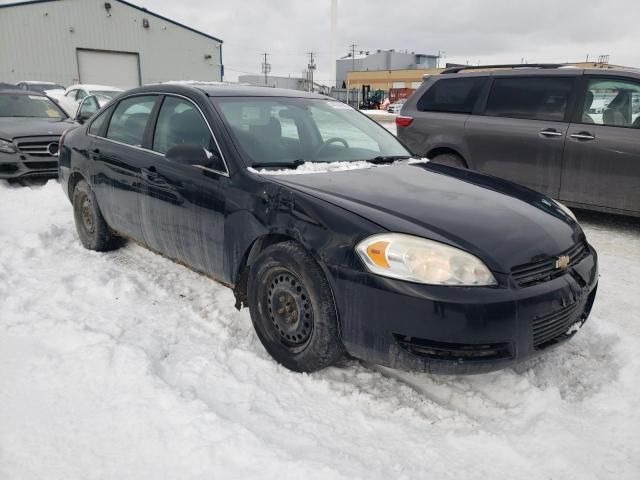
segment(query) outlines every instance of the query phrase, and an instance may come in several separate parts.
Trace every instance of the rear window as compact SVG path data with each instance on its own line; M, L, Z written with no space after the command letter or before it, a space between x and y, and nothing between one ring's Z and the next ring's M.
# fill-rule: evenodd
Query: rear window
M550 121L563 121L565 116L573 85L575 79L566 77L519 77L515 78L498 78L494 80L487 102L485 114L491 116Z
M423 111L452 112L450 113L471 113L476 100L486 80L486 77L471 77L467 78L456 78L439 80L430 88L425 93L418 103L418 110Z

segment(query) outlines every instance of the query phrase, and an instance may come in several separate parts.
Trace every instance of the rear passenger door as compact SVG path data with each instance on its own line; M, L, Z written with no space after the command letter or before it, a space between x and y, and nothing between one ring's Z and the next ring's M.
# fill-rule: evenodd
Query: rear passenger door
M618 209L623 213L640 212L640 81L626 78L599 76L584 76L582 101L570 126L565 149L564 169L562 178L561 199L572 203Z
M575 76L494 76L482 114L470 116L465 125L466 140L470 155L470 167L479 171L507 179L526 186L544 194L557 198L560 190L563 153L570 112L569 106L573 100Z
M94 170L93 175L94 190L103 215L110 226L123 235L142 242L144 238L142 233L139 197L141 173L141 169L149 164L154 155L144 148L148 141L151 115L158 100L158 95L138 95L123 99L114 108L108 123L101 133L93 138L89 154L93 161Z

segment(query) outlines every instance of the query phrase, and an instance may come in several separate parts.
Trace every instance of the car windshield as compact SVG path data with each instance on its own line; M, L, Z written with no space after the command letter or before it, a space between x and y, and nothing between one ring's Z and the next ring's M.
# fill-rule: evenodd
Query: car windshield
M344 103L323 99L276 97L219 97L212 100L221 113L234 138L235 142L251 166L265 166L294 165L303 162L344 162L406 158L411 155L390 132Z
M45 118L66 118L66 116L57 105L45 96L18 94L0 94L0 117L22 117Z

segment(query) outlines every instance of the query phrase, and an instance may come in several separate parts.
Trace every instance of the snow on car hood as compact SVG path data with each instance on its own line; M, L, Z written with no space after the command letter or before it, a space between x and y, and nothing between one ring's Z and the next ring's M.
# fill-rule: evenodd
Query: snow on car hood
M429 160L425 158L413 158L406 160L400 160L396 161L391 164L376 164L365 161L326 162L306 162L295 169L281 169L277 170L271 169L256 169L249 167L249 171L264 175L297 175L315 173L323 173L352 170L356 170L386 167L393 165L427 163Z

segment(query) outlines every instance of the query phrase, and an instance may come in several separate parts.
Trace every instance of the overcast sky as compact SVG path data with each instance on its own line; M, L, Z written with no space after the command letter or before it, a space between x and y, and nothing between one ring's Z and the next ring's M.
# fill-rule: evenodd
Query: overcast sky
M415 51L421 53L446 52L444 61L459 63L519 63L523 58L529 62L582 61L588 54L591 60L602 54L609 54L611 63L640 67L640 49L637 44L640 28L640 0L338 0L336 50L339 57L347 53L350 43L357 43L362 50L390 49ZM242 73L261 73L261 52L268 52L273 74L300 75L307 63L307 51L317 52L317 81L331 85L330 16L330 0L130 0L134 3L220 38L224 41L223 58L227 80L234 80Z
M531 62L578 61L609 53L611 63L640 67L640 49L637 44L640 31L640 0L402 0L338 0L338 15L336 49L339 55L345 54L351 43L359 44L362 50L388 49L407 50L423 53L446 52L444 61L461 63L520 62L522 58ZM155 0L143 0L146 7L224 39L223 56L227 78L233 81L241 71L260 73L260 52L269 52L274 74L299 74L307 64L306 51L317 51L317 78L323 83L331 82L330 21L330 0Z

